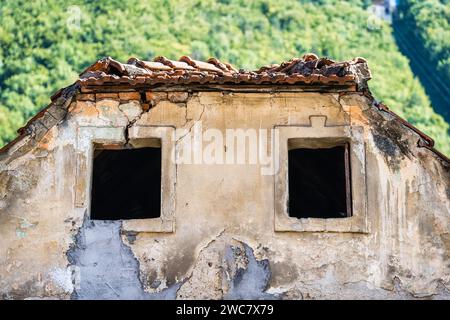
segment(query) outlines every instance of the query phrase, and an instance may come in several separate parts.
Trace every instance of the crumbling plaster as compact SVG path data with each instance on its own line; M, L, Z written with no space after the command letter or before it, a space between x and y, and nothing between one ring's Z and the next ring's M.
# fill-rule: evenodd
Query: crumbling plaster
M351 299L372 298L450 298L449 167L427 149L417 147L418 136L375 107L368 98L357 93L317 93L155 92L144 94L79 94L69 107L66 120L50 129L39 142L27 137L23 144L27 151L0 158L0 296L5 299L84 298L123 298L128 299L177 298ZM309 126L311 116L326 116L327 126L364 126L368 219L368 232L274 232L274 176L260 174L260 165L214 165L176 164L175 226L171 232L136 232L120 222L89 221L89 160L93 134L105 137L97 143L130 143L128 133L135 128L149 126L170 126L192 130L196 121L202 121L202 129L213 128L223 131L230 128L272 128L277 125ZM180 145L189 135L176 136Z

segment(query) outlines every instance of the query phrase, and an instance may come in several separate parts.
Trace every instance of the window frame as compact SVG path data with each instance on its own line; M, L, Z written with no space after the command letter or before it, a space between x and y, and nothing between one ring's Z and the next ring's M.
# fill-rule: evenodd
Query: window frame
M347 140L340 143L326 143L322 145L316 145L312 148L311 145L304 146L304 139L300 138L295 138L293 139L288 139L288 162L289 160L289 152L293 150L301 149L318 150L327 149L335 147L343 147L344 155L344 163L345 195L346 209L347 217L339 217L339 219L347 218L352 216L352 184L351 180L350 151L350 144ZM289 189L289 180L288 182L288 197L290 197L291 192ZM290 173L288 169L288 179ZM288 167L289 169L289 161L288 163Z
M175 232L175 208L176 164L173 160L174 146L173 139L175 132L175 127L171 126L134 126L128 129L128 141L133 147L138 148L148 146L155 146L155 141L159 140L161 148L161 212L160 217L152 218L121 220L123 231L128 232L146 232L169 233ZM125 138L124 129L120 127L78 127L77 150L77 163L75 193L75 207L85 209L90 220L91 215L91 194L94 154L95 146L100 145L111 148L114 145L123 146L127 139Z
M146 143L139 145L137 148L136 146L128 147L122 144L115 144L111 145L94 143L94 153L92 171L91 190L90 199L91 203L89 220L102 221L117 220L121 221L130 220L136 220L139 218L130 218L126 217L126 212L122 212L123 217L120 219L110 219L94 217L93 206L92 208L93 201L93 197L95 174L95 167L96 157L95 155L96 151L114 151L137 150L147 148L149 147L154 149L158 149L160 154L158 158L161 165L162 161L162 148L160 139L154 138L150 138L148 139L144 139ZM155 217L143 217L140 219L148 219L159 218L161 214L162 210L161 205L161 198L158 205L159 209L158 212L159 216ZM159 185L160 195L161 197L162 168L160 168L159 173ZM144 164L146 164L147 160L145 157L141 156ZM154 164L156 163L148 159L148 162ZM132 174L139 174L139 170L137 173L136 171Z
M310 126L298 125L278 125L274 126L276 140L272 143L278 143L278 154L274 154L274 161L280 166L274 176L274 231L279 232L334 232L369 233L367 202L366 164L364 134L364 127L358 126L326 126L326 116L310 116ZM290 139L295 142L295 147L311 148L324 147L330 147L347 143L349 144L351 190L352 216L343 218L302 218L290 217L288 213L288 199L289 195L288 184L288 143Z

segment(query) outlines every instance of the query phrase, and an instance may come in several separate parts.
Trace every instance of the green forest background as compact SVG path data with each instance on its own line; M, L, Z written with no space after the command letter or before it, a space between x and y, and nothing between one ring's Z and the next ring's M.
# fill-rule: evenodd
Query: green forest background
M213 56L231 63L240 68L251 69L271 63L278 63L311 52L337 60L348 60L361 55L367 59L373 75L369 85L376 98L384 102L394 111L435 139L439 150L450 156L449 124L434 111L422 85L412 72L407 58L398 50L390 24L374 19L367 9L373 1L355 0L347 1L325 0L308 1L290 0L201 0L196 1L176 0L146 1L142 0L78 1L46 0L0 0L0 146L13 139L17 129L39 110L49 104L49 97L58 89L74 82L82 70L103 56L110 56L123 62L132 56L142 59L151 59L158 54L174 59L186 54L200 60ZM419 34L421 46L430 53L436 74L450 80L450 0L401 1L402 18Z

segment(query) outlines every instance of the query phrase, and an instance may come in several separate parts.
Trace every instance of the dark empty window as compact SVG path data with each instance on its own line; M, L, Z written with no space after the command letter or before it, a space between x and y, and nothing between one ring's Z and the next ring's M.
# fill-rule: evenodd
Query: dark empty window
M351 216L351 206L350 173L348 144L329 148L299 148L288 150L289 207L288 208L289 216L299 218L342 218Z
M147 147L146 148L113 150L95 150L93 166L93 175L91 201L91 219L108 220L153 218L160 217L161 189L161 148Z

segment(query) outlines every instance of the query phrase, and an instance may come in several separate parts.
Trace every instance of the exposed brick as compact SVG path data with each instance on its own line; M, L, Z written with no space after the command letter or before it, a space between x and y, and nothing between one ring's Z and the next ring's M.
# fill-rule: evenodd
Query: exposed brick
M174 103L182 102L186 102L189 96L190 95L186 92L170 92L169 94L168 92L168 97L169 101L173 102Z
M117 93L96 93L95 95L97 100L104 99L117 99L119 98Z
M138 92L120 92L119 95L120 100L140 100L140 93Z
M154 92L148 91L150 92L146 92L146 99L147 101L151 101L153 105L157 103L162 100L167 100L167 92Z
M77 106L77 101L76 103L75 101L71 103L68 108L68 112L70 113L76 111L78 111Z
M96 103L97 108L108 109L112 110L118 107L120 103L118 100L106 99L105 100L97 101Z
M77 93L76 99L82 101L95 101L95 94L79 93L78 95Z

